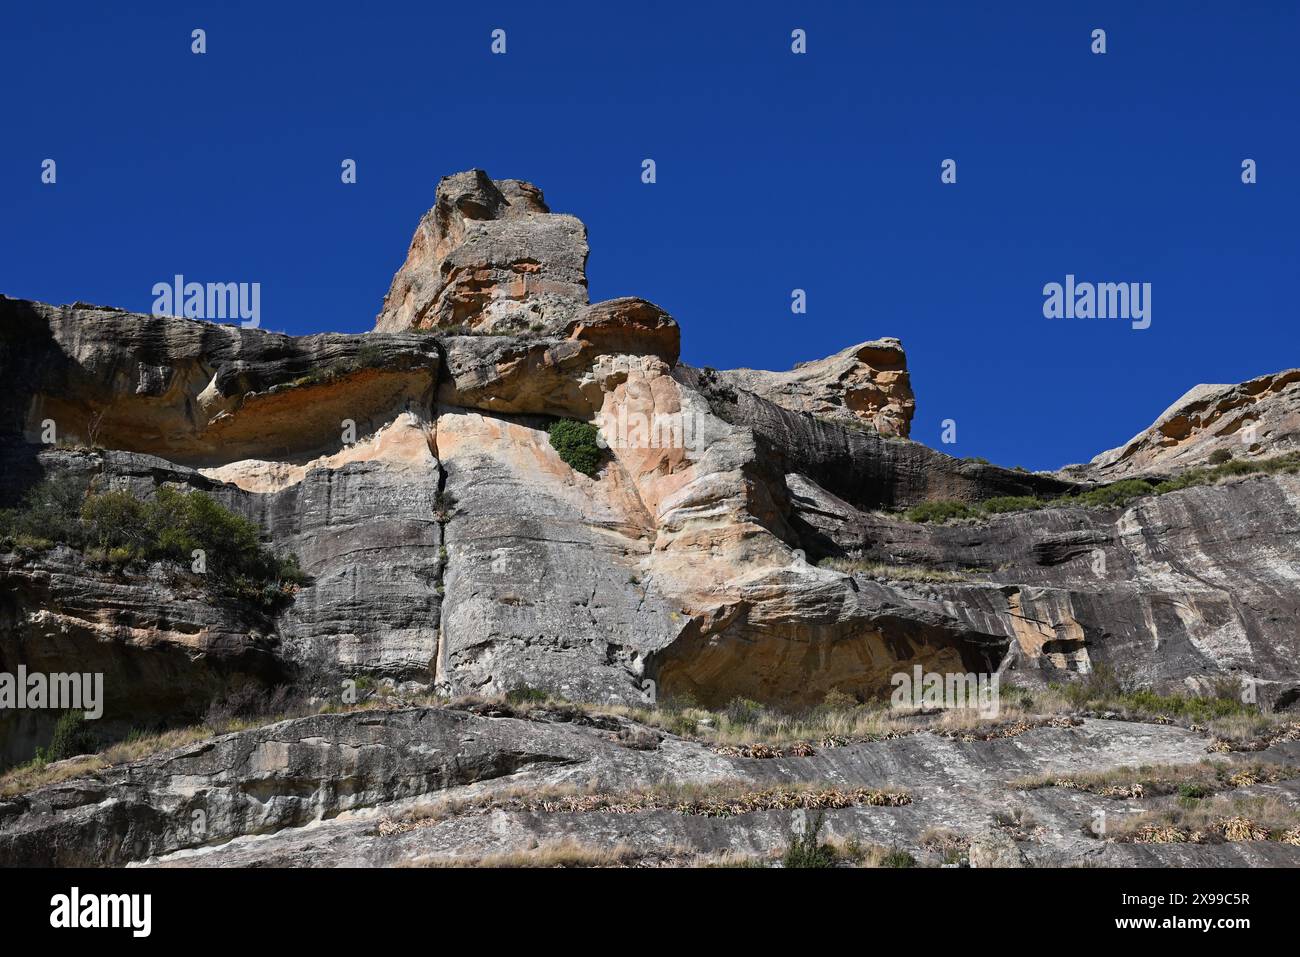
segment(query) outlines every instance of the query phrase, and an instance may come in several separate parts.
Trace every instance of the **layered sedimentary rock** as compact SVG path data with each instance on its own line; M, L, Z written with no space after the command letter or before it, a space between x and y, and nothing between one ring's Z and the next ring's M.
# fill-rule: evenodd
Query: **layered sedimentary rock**
M1300 369L1292 369L1229 385L1198 385L1186 393L1157 418L1153 424L1124 445L1099 454L1086 465L1070 467L1065 474L1074 473L1106 481L1142 474L1165 474L1207 464L1215 453L1246 461L1279 455L1300 448Z
M1202 690L1216 678L1253 679L1261 702L1290 706L1300 685L1300 603L1297 599L1297 561L1300 557L1300 478L1286 474L1246 478L1149 497L1118 509L1055 508L996 516L981 524L921 525L860 511L799 476L790 476L791 494L811 555L852 555L879 566L865 575L943 616L953 627L1006 638L1009 665L1025 679L1062 680L1106 666L1132 685L1181 692ZM900 579L908 569L936 570L938 581L911 583ZM900 571L899 580L890 580L890 568Z
M825 812L823 838L906 850L927 866L937 866L967 847L970 866L1297 866L1300 846L1272 839L1224 843L1115 843L1096 834L1097 818L1144 810L1142 800L1065 788L1010 791L1002 783L1028 774L1059 778L1140 766L1203 768L1207 738L1187 728L1095 719L1025 728L1020 734L970 741L923 733L759 760L716 753L707 744L643 727L616 715L540 709L522 717L474 709L411 708L309 716L199 742L0 800L0 860L10 866L196 866L365 867L472 861L507 852L544 866L544 847L559 841L603 851L625 849L624 863L692 865L719 860L769 862L788 846L792 814L787 806L721 817L664 807L615 814L528 799L548 792L620 798L664 782L695 784L699 792L738 795L800 786L873 789L906 796L900 803L835 808ZM1300 778L1237 789L1233 797L1268 799L1293 808L1300 802ZM1254 758L1295 763L1283 745ZM956 843L935 847L936 833ZM1240 756L1227 755L1224 763L1245 765Z
M909 434L915 403L906 366L906 357L899 339L887 338L852 346L831 357L797 364L790 372L775 372L746 369L724 370L706 370L706 376L715 387L745 390L786 409L851 424L864 423L882 435L906 438Z
M548 212L536 188L473 171L443 180L377 325L374 334L295 337L106 309L0 300L0 371L12 386L0 401L0 505L12 505L39 477L77 471L145 498L163 483L204 491L260 526L267 546L298 555L308 578L292 602L273 616L195 592L157 563L108 573L74 549L0 555L5 587L0 666L88 659L113 676L109 703L152 723L195 712L232 680L273 684L322 659L343 675L380 677L446 693L546 686L573 698L638 703L655 694L721 704L738 695L793 708L817 703L831 690L864 698L888 689L891 675L913 664L960 671L1016 667L1031 676L1068 677L1108 663L1129 683L1177 687L1223 675L1258 677L1282 703L1297 680L1297 487L1287 474L1174 493L1112 510L1051 508L951 526L920 526L893 512L928 500L1061 495L1081 488L1072 480L954 459L905 439L913 402L898 340L877 340L783 374L682 366L678 325L654 303L631 297L588 305L582 273L586 237L578 221ZM1167 423L1196 418L1195 435L1217 434L1251 411L1269 442L1285 440L1296 382L1289 372L1184 401ZM552 448L545 432L557 416L597 423L607 450L594 476L575 471ZM888 572L899 566L945 569L962 579L918 583ZM847 574L815 563L844 556L880 563L885 572ZM1117 461L1134 466L1157 447L1152 439ZM27 728L17 754L49 730Z
M926 500L945 499L972 502L1003 495L1057 495L1077 489L1076 482L1051 476L1003 468L979 461L955 459L918 443L890 437L845 423L791 410L764 397L729 383L724 372L678 366L674 374L688 389L705 397L714 413L732 425L751 431L760 450L759 459L772 476L800 472L862 509L906 507Z
M464 326L501 333L555 330L567 323L587 300L585 265L588 252L585 226L573 216L551 213L537 187L517 180L492 180L480 169L448 176L439 183L435 205L420 219L405 260L394 279L375 324L377 332Z
M148 453L185 465L219 465L251 457L288 459L337 450L342 444L346 419L365 435L407 408L427 409L439 374L437 345L423 335L318 335L295 337L219 324L142 315L96 307L58 307L0 297L0 369L11 386L0 405L0 437L20 437L31 445L49 441Z

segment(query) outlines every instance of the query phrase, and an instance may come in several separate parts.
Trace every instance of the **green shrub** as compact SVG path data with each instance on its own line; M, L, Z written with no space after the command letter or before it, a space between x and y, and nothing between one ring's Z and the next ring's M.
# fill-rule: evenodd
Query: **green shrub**
M987 513L1002 513L1029 510L1037 510L1043 508L1047 503L1034 496L1005 496L988 499L981 503L981 508Z
M26 494L22 507L0 514L0 538L19 548L57 543L85 549L90 559L122 567L134 560L173 561L190 568L194 550L203 550L207 576L226 591L272 612L289 600L295 588L306 580L294 555L277 555L262 545L258 525L226 509L201 491L182 492L169 487L159 488L152 499L144 502L125 489L87 494L85 485L67 477L40 483Z
M598 431L596 426L570 419L561 419L552 424L548 431L550 443L562 460L574 470L590 476L595 476L602 459L603 453L597 442Z
M787 868L827 868L836 866L837 856L832 846L821 843L819 837L824 821L824 812L819 811L811 826L804 827L804 833L800 834L792 831L790 842L783 858L783 865Z
M1072 707L1080 709L1117 710L1200 723L1232 716L1258 713L1257 707L1242 700L1240 681L1228 677L1214 683L1208 694L1201 696L1181 694L1161 694L1149 689L1124 690L1114 670L1109 665L1098 665L1096 669L1084 679L1061 686L1053 683L1052 688L1061 692Z
M696 735L699 730L699 722L697 718L683 713L673 713L669 724L669 730L674 734L684 737L690 737Z
M730 724L743 726L753 724L761 717L763 710L762 705L753 700L737 696L732 699L727 706L725 714Z
M859 706L856 698L837 689L831 689L824 697L820 708L827 712L834 712L851 710Z
M143 554L151 545L148 509L136 496L126 491L112 491L87 496L81 508L81 517L87 542L101 549L123 549Z
M526 685L520 685L513 688L506 693L506 699L510 704L517 705L536 703L543 703L551 697L547 691Z
M1229 450L1220 448L1213 451L1207 460L1213 465L1219 465L1227 462L1232 459L1232 455Z
M1194 486L1213 484L1222 478L1255 474L1273 474L1279 472L1295 473L1300 467L1300 452L1292 452L1266 459L1240 460L1230 459L1206 468L1191 469L1174 478L1161 483L1154 489L1159 495Z
M920 503L912 507L905 513L905 517L910 521L921 523L930 523L943 524L953 520L974 517L977 513L969 506L963 502L952 500L934 500Z
M76 709L63 712L56 725L52 740L48 749L40 753L40 759L45 762L53 762L80 755L94 752L96 748L96 740L89 727L83 712Z
M1069 496L1056 500L1057 505L1074 505L1093 508L1116 508L1125 506L1133 500L1153 493L1156 489L1152 483L1142 479L1126 479L1083 492L1074 496Z
M1122 684L1113 668L1106 664L1097 664L1086 677L1065 686L1064 693L1068 701L1073 705L1081 708L1093 703L1099 703L1116 698L1123 693Z
M24 541L34 543L42 541L80 547L84 544L84 533L80 518L82 505L86 495L88 483L69 475L40 481L26 492L19 507L0 512L0 539L12 542Z
M912 854L904 850L898 849L893 849L882 857L880 866L883 868L914 868L917 864L917 860Z

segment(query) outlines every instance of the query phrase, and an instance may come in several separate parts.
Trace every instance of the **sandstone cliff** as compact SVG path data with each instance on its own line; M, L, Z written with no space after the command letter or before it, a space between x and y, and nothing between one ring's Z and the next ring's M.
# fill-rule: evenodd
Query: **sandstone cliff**
M901 342L879 338L787 372L699 369L681 364L678 324L655 304L636 298L587 303L585 229L576 218L551 213L535 186L471 171L443 179L370 334L295 337L82 305L58 307L0 297L0 373L9 385L0 401L0 507L13 504L41 477L70 475L147 500L161 486L201 490L257 525L266 543L298 555L306 579L286 608L270 610L223 599L158 561L110 567L74 547L0 548L0 669L91 670L106 674L105 730L184 723L236 686L272 687L321 668L412 693L491 695L531 686L577 701L638 706L651 694L719 707L738 697L796 710L820 704L831 691L862 700L887 692L899 669L1002 672L1039 687L1107 669L1128 686L1193 691L1221 678L1252 679L1267 707L1288 707L1300 687L1300 478L1283 471L1139 497L1113 507L1084 507L1074 496L1108 479L1202 463L1251 423L1259 440L1238 454L1261 456L1293 449L1300 372L1192 391L1145 433L1086 467L1047 476L955 459L906 439L914 404ZM232 790L226 839L270 825L237 794L272 741L239 741L226 761L175 759ZM68 863L99 811L72 810L84 824L24 821L0 845L32 861L50 832ZM573 469L547 440L557 416L598 424L607 447L594 475ZM972 504L1010 496L1032 499L1036 507L943 526L912 521L901 510L936 500ZM50 737L53 715L0 717L0 762L22 761ZM352 793L359 807L445 788L461 770L395 780L382 774ZM123 821L137 842L91 863L171 853L184 845L149 838L152 795ZM334 736L345 750L370 732L325 719L284 733L288 742ZM541 736L532 761L582 762L579 739ZM413 716L383 724L406 743L452 732ZM505 746L483 751L482 766L512 774L525 752ZM320 808L308 802L278 811L275 828L301 823Z

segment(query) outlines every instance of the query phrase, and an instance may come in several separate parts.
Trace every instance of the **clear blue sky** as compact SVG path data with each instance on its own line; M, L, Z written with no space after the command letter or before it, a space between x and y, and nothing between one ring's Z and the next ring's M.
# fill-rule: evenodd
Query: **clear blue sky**
M60 303L81 300L149 311L152 285L177 273L202 281L260 281L264 327L295 333L367 330L440 176L473 166L540 184L554 210L575 213L589 225L592 300L636 294L665 306L682 324L686 362L780 369L880 335L904 340L918 400L913 437L951 452L1040 469L1081 460L1127 439L1194 383L1235 381L1300 364L1296 284L1300 245L1300 3L1131 3L436 3L6 4L3 9L0 293ZM1042 286L1070 273L1087 280L1152 282L1153 325L1042 318ZM941 419L958 421L958 445L939 446ZM790 290L807 289L808 315L791 315ZM508 54L491 56L489 33L507 29ZM958 184L940 184L940 161L958 160ZM358 160L358 185L339 182L343 158ZM792 28L808 30L808 54L790 53ZM190 54L192 28L207 29L207 55ZM1240 162L1258 161L1259 184L1241 184ZM1090 53L1092 28L1107 29L1108 53ZM56 186L39 183L44 158L58 161ZM658 183L640 183L644 157L657 160Z

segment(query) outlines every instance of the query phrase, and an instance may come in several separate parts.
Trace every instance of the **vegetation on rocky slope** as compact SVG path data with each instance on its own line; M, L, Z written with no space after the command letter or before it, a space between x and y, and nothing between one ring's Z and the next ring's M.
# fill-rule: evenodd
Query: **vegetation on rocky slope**
M1057 773L1030 775L1010 782L1011 787L1022 790L1034 790L1053 787L1067 788L1118 799L1141 798L1168 795L1199 799L1223 791L1286 780L1300 775L1300 767L1263 762L1242 762L1212 761L1208 759L1198 764L1123 767L1091 772Z
M1122 817L1106 832L1109 839L1124 843L1174 843L1211 844L1246 841L1274 841L1300 846L1300 813L1290 803L1275 797L1251 796L1218 796L1202 800L1191 798L1137 814Z
M258 527L199 491L183 492L164 486L149 501L124 490L96 492L71 476L46 479L28 490L19 508L0 510L0 547L38 553L60 544L84 551L88 559L120 568L141 561L164 561L179 564L207 577L225 593L274 612L283 606L305 579L293 554L276 554L261 544Z
M1218 457L1213 465L1190 469L1169 480L1158 482L1145 479L1124 479L1075 494L1046 499L1034 496L1007 496L991 498L974 505L952 499L942 499L922 502L903 513L907 519L914 522L942 524L957 520L986 518L995 514L1051 508L1079 507L1084 508L1121 508L1138 499L1151 495L1158 495L1195 486L1213 485L1227 478L1284 472L1294 474L1300 471L1300 453L1290 453L1268 459L1236 460Z

